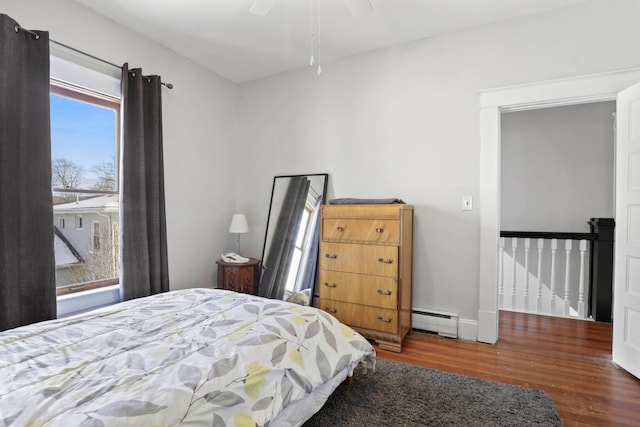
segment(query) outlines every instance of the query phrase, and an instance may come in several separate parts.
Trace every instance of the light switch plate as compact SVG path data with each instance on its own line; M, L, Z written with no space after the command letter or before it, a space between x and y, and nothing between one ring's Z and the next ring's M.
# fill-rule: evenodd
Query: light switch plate
M473 203L472 196L463 196L462 199L462 210L465 211L471 211L473 208Z

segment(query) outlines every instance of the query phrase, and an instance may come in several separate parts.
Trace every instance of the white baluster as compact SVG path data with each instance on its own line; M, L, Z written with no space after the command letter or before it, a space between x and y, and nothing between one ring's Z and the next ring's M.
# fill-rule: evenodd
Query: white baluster
M557 239L551 239L551 269L550 288L551 292L550 303L550 314L555 315L556 313L556 305L555 282L555 263L557 247Z
M570 256L572 248L572 241L568 239L565 242L565 270L564 293L564 308L563 312L565 317L570 317L570 302L569 297L570 275Z
M513 262L512 267L511 302L511 310L516 310L516 252L518 244L518 238L514 237L512 239L512 252Z
M539 313L542 311L542 283L541 279L542 265L542 254L544 246L544 239L538 239L538 253L537 276L537 281L536 304L536 312Z
M504 305L503 303L504 295L504 256L505 238L499 238L499 255L498 260L499 264L498 269L499 267L498 288L498 301L499 309L502 309Z
M580 267L579 286L578 309L578 316L581 318L585 318L585 312L584 289L585 285L584 280L584 272L585 254L587 247L587 241L583 239L579 241L580 259Z
M529 312L529 273L528 264L530 245L530 238L525 238L524 240L525 258L524 263L525 261L524 268L524 283L523 304L524 312Z

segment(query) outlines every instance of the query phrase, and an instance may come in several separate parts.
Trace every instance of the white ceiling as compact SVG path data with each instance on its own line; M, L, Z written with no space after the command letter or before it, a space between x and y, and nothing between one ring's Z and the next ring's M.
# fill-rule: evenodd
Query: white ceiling
M266 17L253 16L248 10L255 0L74 0L103 15L150 38L234 82L243 82L307 66L312 52L311 40L312 16L311 0L279 0ZM371 0L374 12L362 19L351 16L343 0L319 0L321 60L324 65L340 58L381 48L413 41L444 33L566 7L590 0Z

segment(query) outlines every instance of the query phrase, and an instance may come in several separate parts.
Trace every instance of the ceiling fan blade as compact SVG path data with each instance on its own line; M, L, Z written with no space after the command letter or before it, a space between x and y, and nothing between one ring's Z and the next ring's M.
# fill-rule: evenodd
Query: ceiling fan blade
M265 16L272 9L275 4L276 0L255 0L255 1L248 11L253 14L259 16Z
M369 15L374 10L369 0L345 0L346 5L350 12L354 17L359 18Z

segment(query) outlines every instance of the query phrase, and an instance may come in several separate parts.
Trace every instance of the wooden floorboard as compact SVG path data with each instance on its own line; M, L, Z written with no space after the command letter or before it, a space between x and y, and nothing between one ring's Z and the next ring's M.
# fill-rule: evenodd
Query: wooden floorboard
M414 331L406 338L401 353L395 353L376 348L378 358L397 361L524 387L544 390L552 397L566 426L640 426L640 380L614 365L611 356L612 325L605 323L575 320L510 312L500 312L499 343L492 345L456 339L443 338L433 334Z

